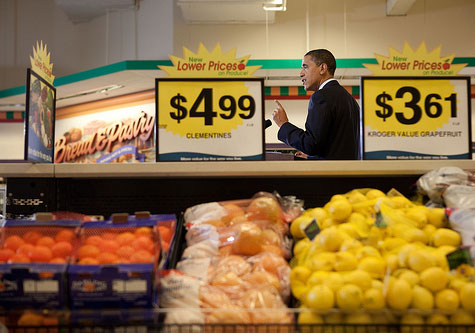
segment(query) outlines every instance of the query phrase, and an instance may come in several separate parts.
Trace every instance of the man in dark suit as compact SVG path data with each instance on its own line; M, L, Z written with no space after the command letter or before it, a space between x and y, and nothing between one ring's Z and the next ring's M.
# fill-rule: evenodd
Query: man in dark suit
M292 147L307 155L309 159L346 160L361 159L360 128L360 111L356 100L333 78L336 67L336 61L332 53L324 49L316 49L308 52L303 58L300 76L306 91L315 91L311 96L308 107L308 113L305 125L305 130L301 129L289 122L286 112L279 102L275 101L277 107L274 111L273 116L274 121L280 128L278 132L278 139Z

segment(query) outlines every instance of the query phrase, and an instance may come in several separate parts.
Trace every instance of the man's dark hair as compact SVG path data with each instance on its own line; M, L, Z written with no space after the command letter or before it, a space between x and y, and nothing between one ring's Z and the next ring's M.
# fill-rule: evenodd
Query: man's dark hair
M335 72L336 68L336 62L335 58L331 52L325 49L315 49L317 50L312 50L306 53L305 56L309 55L310 56L311 56L312 61L316 63L317 65L321 65L322 63L326 64L328 68L328 72L333 76Z

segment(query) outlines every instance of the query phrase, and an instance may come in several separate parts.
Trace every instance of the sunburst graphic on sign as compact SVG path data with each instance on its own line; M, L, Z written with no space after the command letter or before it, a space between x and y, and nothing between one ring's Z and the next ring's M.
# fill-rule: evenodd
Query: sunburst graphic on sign
M235 48L223 54L219 42L210 53L201 42L196 53L195 53L184 47L183 59L172 55L169 56L174 66L166 66L158 65L160 69L167 73L169 77L184 78L195 78L199 77L204 78L231 78L229 77L240 78L250 77L262 66L247 66L250 55L238 58L236 58L236 48Z
M401 52L389 46L389 57L377 54L374 54L379 64L364 64L374 75L383 76L454 76L463 68L468 64L452 64L455 54L441 57L441 45L429 52L424 41L423 41L415 51L406 41Z
M33 46L33 58L31 55L30 58L31 66L33 71L35 72L52 85L55 77L52 73L53 64L50 63L50 53L47 52L47 47L45 43L44 46L41 40L39 44L37 40L36 49Z

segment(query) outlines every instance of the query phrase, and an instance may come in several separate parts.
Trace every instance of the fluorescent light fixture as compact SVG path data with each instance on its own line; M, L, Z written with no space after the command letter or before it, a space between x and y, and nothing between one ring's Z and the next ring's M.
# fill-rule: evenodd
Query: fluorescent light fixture
M271 2L263 4L263 9L266 11L286 11L286 4L287 0L274 0Z

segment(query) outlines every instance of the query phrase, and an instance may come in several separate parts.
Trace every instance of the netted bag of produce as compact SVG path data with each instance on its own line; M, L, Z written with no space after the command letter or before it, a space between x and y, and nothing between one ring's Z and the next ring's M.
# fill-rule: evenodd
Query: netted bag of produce
M456 231L460 234L462 244L466 247L470 249L471 258L475 261L475 208L473 209L448 209L449 221L451 228Z
M475 208L475 186L463 185L451 185L444 191L443 196L444 202L446 207L453 208Z

